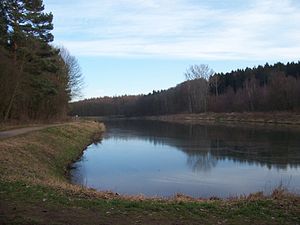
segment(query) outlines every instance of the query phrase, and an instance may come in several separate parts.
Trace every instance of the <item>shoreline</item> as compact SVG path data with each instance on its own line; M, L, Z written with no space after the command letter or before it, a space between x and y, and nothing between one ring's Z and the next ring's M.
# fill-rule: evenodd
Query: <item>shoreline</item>
M126 196L111 192L102 192L70 183L67 176L68 166L81 155L87 145L100 136L105 128L98 123L85 121L56 127L52 127L11 138L0 140L0 158L1 162L0 167L1 171L0 180L0 219L4 219L7 224L13 223L22 224L48 224L55 217L56 224L93 224L102 222L106 224L132 224L132 217L142 222L136 224L175 224L180 217L180 224L198 224L198 222L209 224L215 224L219 221L227 220L226 224L239 224L246 219L254 220L258 223L270 220L280 222L288 220L291 225L296 220L300 219L296 214L300 209L300 196L286 193L281 189L275 190L269 197L259 193L234 198L222 199L213 197L208 199L191 197L179 194L171 198L150 198L142 196ZM256 217L258 212L263 212L266 218L261 219ZM278 211L281 215L288 210L287 216L278 216ZM287 204L282 208L277 208L277 204ZM49 217L48 213L52 213L52 217ZM295 204L291 209L290 204ZM78 219L74 222L72 218ZM100 213L95 214L95 210ZM243 224L253 224L247 222Z
M265 113L252 113L246 112L248 113L210 113L188 114L176 114L170 115L148 116L144 118L152 120L157 120L169 122L173 122L194 123L194 124L203 122L210 123L220 123L227 124L225 123L238 124L247 124L260 125L264 125L268 126L268 125L291 126L300 127L300 114L296 113L283 112Z
M141 116L127 117L122 115L114 116L85 116L81 118L88 120L98 120L102 121L109 120L138 120L142 119L151 120L155 120L168 122L185 123L195 124L200 123L206 123L210 124L217 123L229 124L227 123L237 124L241 123L243 124L266 125L291 126L300 127L300 113L296 112L253 112L231 113L215 113L210 112L206 113L188 114L184 113L178 114L161 115L145 116Z

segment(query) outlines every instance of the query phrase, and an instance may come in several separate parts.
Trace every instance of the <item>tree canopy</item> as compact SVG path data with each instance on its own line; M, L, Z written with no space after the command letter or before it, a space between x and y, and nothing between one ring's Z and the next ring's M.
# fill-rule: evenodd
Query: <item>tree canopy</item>
M45 8L42 0L1 0L0 5L0 84L1 89L0 110L0 120L17 119L43 119L60 118L65 116L67 111L69 101L74 94L79 91L76 79L81 80L81 73L74 76L73 68L77 66L74 57L72 58L74 62L67 61L60 53L60 49L53 47L50 43L55 39L52 33L53 27L53 17L52 13L44 13Z

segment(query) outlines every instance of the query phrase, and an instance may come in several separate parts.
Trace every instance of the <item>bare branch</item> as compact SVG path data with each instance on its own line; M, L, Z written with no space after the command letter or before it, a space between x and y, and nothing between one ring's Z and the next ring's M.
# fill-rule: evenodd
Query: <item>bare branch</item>
M62 47L60 49L60 55L62 58L65 64L66 73L68 77L68 89L71 98L80 97L82 96L82 90L84 82L83 79L83 74L82 74L80 66L77 60L74 56L70 55L69 51L66 48Z
M186 71L185 76L186 80L193 80L202 78L203 79L208 80L210 76L211 76L215 73L214 72L209 66L204 64L199 64L201 65L191 65Z

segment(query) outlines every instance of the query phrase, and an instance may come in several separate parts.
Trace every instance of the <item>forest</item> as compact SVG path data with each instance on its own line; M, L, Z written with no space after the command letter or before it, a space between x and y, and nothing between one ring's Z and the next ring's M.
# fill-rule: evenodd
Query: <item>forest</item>
M185 81L170 89L157 91L143 95L91 98L69 104L70 100L79 95L83 82L82 74L77 60L63 47L53 45L53 14L45 12L45 8L42 0L1 0L0 6L0 121L15 120L45 120L66 118L67 114L83 116L105 116L109 115L132 116L160 115L184 113L221 112L245 112L300 111L300 62L268 64L252 68L240 69L226 73L216 73L206 65L202 64L190 66L185 73Z
M42 0L1 0L0 5L0 88L1 92L0 99L0 121L15 120L40 120L61 119L66 116L70 99L77 94L82 83L82 75L77 61L64 47L56 47L51 44L55 38L51 32L53 29L53 14L44 12L45 8Z
M88 116L107 116L111 115L130 116L164 115L168 114L189 113L218 112L260 112L283 111L300 111L300 61L285 64L279 63L272 65L267 64L252 68L240 69L226 73L215 73L206 65L193 65L189 67L185 73L186 80L175 87L165 90L157 91L144 95L109 97L93 98L71 103L71 115Z

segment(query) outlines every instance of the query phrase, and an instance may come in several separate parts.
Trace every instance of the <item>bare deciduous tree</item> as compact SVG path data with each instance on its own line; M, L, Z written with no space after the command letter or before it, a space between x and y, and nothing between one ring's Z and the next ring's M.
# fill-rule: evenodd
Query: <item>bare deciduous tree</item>
M202 79L208 80L210 76L211 76L215 73L214 72L208 65L204 64L199 64L201 65L192 65L186 70L185 75L186 80L191 80L203 78Z
M71 55L67 49L61 46L60 51L60 55L64 61L67 78L68 85L68 91L72 99L77 98L82 96L82 90L84 82L83 81L83 75L81 71L80 65L75 57Z
M204 64L199 64L201 65L192 65L187 69L185 73L185 77L188 82L188 93L189 111L192 112L206 112L207 110L207 99L209 92L209 85L208 81L210 77L214 74L214 72L209 66ZM197 86L192 85L194 86L189 85L192 80L197 80Z

